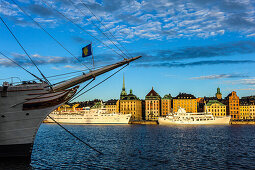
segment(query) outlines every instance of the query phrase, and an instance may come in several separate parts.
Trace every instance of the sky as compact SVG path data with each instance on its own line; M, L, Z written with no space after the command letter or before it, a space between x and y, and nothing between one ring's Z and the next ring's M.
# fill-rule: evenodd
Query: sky
M124 74L127 93L131 88L134 94L143 100L152 87L162 96L169 94L176 96L181 92L193 94L197 97L214 96L219 86L224 98L232 91L236 91L238 96L244 96L255 95L255 1L251 0L145 0L53 0L0 0L0 15L13 32L33 60L47 77L60 74L78 71L93 67L91 57L82 58L81 49L92 42L95 67L99 67L117 62L129 57L142 56L139 60L133 62L108 80L81 96L76 101L99 99L118 99L122 88L123 76ZM0 51L39 77L40 75L2 22L0 22ZM30 80L34 78L1 55L0 56L0 83L7 81L17 82L21 80ZM98 77L86 89L90 88L114 73L118 69ZM82 74L78 72L67 77L60 77L48 78L52 84ZM41 27L36 25L35 20ZM85 86L87 82L80 86Z

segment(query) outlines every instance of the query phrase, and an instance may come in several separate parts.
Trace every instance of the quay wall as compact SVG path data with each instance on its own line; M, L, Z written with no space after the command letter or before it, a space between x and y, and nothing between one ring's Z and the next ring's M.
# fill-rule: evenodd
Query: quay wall
M248 121L236 120L232 120L231 119L230 124L235 125L247 125L247 124L251 125L255 125L255 120Z
M149 121L141 120L139 121L130 121L129 124L137 124L150 125L156 125L159 123L156 121Z

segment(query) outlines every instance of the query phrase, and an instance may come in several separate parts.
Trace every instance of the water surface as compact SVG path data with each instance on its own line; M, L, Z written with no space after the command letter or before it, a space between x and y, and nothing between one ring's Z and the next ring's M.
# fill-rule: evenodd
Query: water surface
M82 139L97 149L104 153L104 155L100 155L77 140L55 124L42 124L37 134L33 150L31 166L34 168L51 169L99 169L103 168L116 169L211 169L238 169L242 168L249 169L255 169L255 126L250 125L234 126L171 126L149 125L63 125L69 130Z

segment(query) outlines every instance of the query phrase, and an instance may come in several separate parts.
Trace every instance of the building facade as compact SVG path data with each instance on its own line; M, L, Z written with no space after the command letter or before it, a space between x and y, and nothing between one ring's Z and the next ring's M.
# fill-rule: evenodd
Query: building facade
M181 93L174 98L173 99L173 112L177 112L179 108L180 107L185 109L187 113L188 112L193 113L197 113L197 100L195 96L190 94L182 93Z
M161 107L160 106L161 102L161 98L159 94L158 93L154 91L153 86L152 89L145 97L145 119L148 120L157 120L160 115L161 111Z
M205 110L206 112L206 108L208 112L212 113L213 116L226 116L226 105L225 105L220 102L216 100L209 100L209 101L206 105Z
M227 114L230 115L232 120L236 120L240 118L240 111L239 102L239 98L236 93L235 91L231 92L226 98L227 102L228 101L227 105L228 103L227 110Z
M109 100L105 102L105 107L108 113L119 113L119 100L113 99Z
M131 89L129 94L126 93L125 89L125 85L124 74L123 76L123 85L122 90L120 95L119 106L119 112L125 114L131 114L131 120L142 120L142 102L137 96L133 94L132 89Z
M250 113L250 115L251 119L255 119L255 103L251 103L249 107Z
M142 101L137 98L132 92L132 89L128 95L124 96L123 96L121 100L119 100L120 109L120 113L127 114L131 114L131 120L142 120Z
M172 96L169 94L165 95L161 100L161 116L165 116L169 114L171 112L172 112L171 104L172 100Z

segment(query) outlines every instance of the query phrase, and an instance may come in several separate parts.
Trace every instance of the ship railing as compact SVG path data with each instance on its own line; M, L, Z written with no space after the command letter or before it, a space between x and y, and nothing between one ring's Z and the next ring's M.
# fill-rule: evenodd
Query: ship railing
M0 83L3 84L5 82L9 82L10 80L10 85L22 84L22 82L20 78L18 77L10 77L8 78L0 79ZM14 81L15 79L16 81L17 82Z

